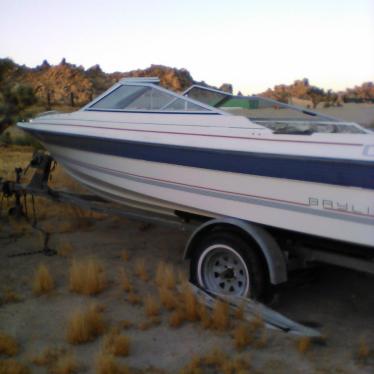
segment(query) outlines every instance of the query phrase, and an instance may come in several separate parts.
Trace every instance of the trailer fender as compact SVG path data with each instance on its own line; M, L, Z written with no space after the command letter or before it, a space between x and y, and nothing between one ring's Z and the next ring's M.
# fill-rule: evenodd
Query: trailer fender
M233 218L218 218L206 222L198 227L191 235L186 245L184 253L184 259L190 259L197 243L205 234L218 227L225 229L235 228L240 230L242 234L249 237L255 241L265 260L268 270L270 283L276 285L287 281L287 271L286 260L284 254L275 240L264 228L257 224Z

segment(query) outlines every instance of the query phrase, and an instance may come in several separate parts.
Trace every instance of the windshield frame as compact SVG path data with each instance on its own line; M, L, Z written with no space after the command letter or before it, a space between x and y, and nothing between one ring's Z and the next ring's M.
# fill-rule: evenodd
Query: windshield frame
M87 111L114 112L143 113L184 114L218 115L232 115L224 111L201 102L184 96L162 87L152 82L148 83L149 82L129 81L124 80L119 82L93 100L80 110ZM174 97L160 109L156 110L134 109L121 109L99 108L94 108L93 106L116 90L122 86L130 86L147 87L155 89ZM186 111L182 110L162 110L178 99L181 99L201 107L207 110Z
M262 100L280 108L284 108L293 110L311 117L310 119L295 119L277 118L271 119L255 118L243 115L243 116L253 122L261 125L269 129L266 125L266 123L277 122L284 122L288 121L294 125L301 124L315 124L319 123L322 125L332 124L338 126L353 126L358 129L361 133L370 134L374 133L371 130L364 127L355 122L341 120L341 119L295 105L281 102L273 99L258 95L236 95L217 89L195 84L186 89L182 94L184 96L188 94L193 88L197 88L208 91L221 94L224 96L220 101L215 104L215 106L221 105L231 99L244 99ZM318 133L317 131L312 133ZM229 114L233 113L228 112Z

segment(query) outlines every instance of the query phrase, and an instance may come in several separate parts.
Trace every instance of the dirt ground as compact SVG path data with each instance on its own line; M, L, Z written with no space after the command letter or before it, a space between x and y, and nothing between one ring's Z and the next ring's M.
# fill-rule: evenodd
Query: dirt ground
M88 305L94 301L105 307L104 318L110 327L122 320L131 321L134 326L124 331L131 341L130 356L118 360L133 368L142 369L157 368L169 373L177 373L195 357L209 353L214 349L220 349L231 357L244 357L250 361L252 370L242 372L271 373L374 373L374 348L374 278L342 269L327 267L294 276L290 284L280 292L272 307L290 317L316 325L327 337L326 345L312 345L305 353L298 349L299 338L281 332L267 330L266 342L262 348L252 345L240 352L235 349L231 329L221 332L206 330L197 322L185 322L180 328L170 328L168 322L170 313L163 309L160 316L161 324L144 330L141 326L147 319L142 305L131 305L126 299L126 293L119 288L118 268L125 267L142 301L147 294L158 294L154 279L157 264L162 260L174 265L175 269L186 272L188 266L182 259L184 245L188 234L177 230L153 225L148 227L138 222L117 219L112 217L99 220L75 231L61 233L51 230L50 248L59 248L62 243L69 242L74 250L66 256L57 256L48 257L41 254L13 257L8 256L40 249L40 243L35 232L31 231L19 233L3 221L0 239L0 282L2 291L11 290L19 297L20 301L4 303L0 308L0 331L13 336L20 345L20 352L16 357L17 361L24 363L36 373L43 373L48 371L31 363L32 358L47 347L64 347L73 352L84 372L95 372L95 361L101 351L103 337L82 345L70 345L66 339L68 318L77 309ZM68 284L69 267L73 258L80 258L93 255L102 263L109 282L107 288L97 296L85 296L70 292ZM57 284L55 290L47 295L35 296L32 292L32 281L36 267L41 263L47 264ZM144 259L150 280L146 283L134 274L134 265L139 259ZM360 357L359 352L364 344L370 350L368 357ZM51 218L48 223L54 228L58 228L59 220ZM124 261L121 255L124 249L129 253L129 261Z

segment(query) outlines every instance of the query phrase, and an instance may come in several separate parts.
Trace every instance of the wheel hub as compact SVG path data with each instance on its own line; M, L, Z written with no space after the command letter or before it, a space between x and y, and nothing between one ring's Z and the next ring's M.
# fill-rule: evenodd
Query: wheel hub
M247 295L249 287L249 276L247 268L244 261L240 255L230 247L223 245L214 245L206 250L201 260L200 273L202 284L205 288L214 292L228 295L243 296Z
M230 280L234 278L235 278L235 273L233 269L231 268L227 268L227 269L223 271L220 275L221 278L223 279Z

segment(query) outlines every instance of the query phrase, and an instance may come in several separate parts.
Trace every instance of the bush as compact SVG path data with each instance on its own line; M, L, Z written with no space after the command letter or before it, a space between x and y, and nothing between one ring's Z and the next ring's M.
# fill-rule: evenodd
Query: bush
M11 136L9 132L5 132L0 135L0 143L7 145L11 145L12 144L12 140Z

